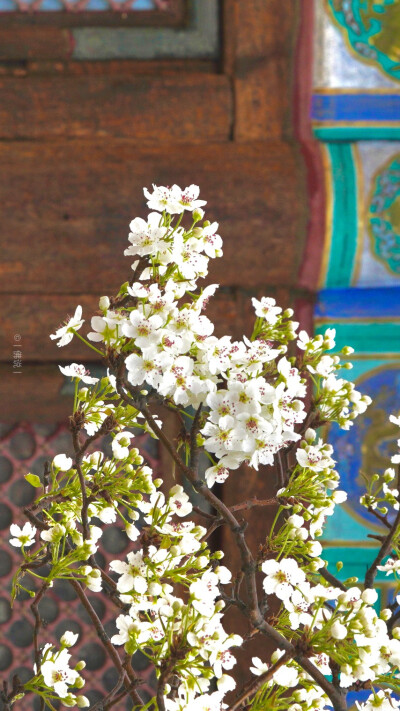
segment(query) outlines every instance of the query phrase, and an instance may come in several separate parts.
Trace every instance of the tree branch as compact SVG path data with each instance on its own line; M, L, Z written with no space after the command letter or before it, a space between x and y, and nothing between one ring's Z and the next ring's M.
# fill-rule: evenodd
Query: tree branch
M367 571L364 582L364 588L372 588L377 572L377 567L382 561L385 556L389 554L394 537L400 524L400 511L399 509L395 520L389 532L385 538L379 551L373 562Z
M252 695L253 695L259 691L265 683L271 680L276 671L288 661L292 656L290 653L286 652L278 659L278 661L265 672L246 685L239 697L235 701L228 709L227 711L237 711L244 702Z
M91 620L97 632L98 636L119 673L123 675L124 683L127 692L131 685L135 686L140 682L131 666L125 668L122 663L119 655L108 636L97 614L87 598L81 585L77 580L70 579L71 584L75 590ZM142 699L134 687L130 692L130 695L135 704L142 708L144 705Z
M117 372L117 389L122 398L141 412L150 427L164 445L184 476L191 482L196 491L206 499L228 525L234 536L241 556L244 579L248 600L248 607L247 616L254 628L258 629L267 636L286 652L290 653L320 686L331 700L335 711L347 711L345 696L329 682L313 663L303 653L298 653L294 645L264 620L259 607L256 580L257 565L252 555L245 538L244 533L245 526L239 522L231 511L207 486L204 481L199 479L197 473L184 463L172 443L158 425L145 402L139 399L133 400L126 395L124 388L135 398L137 395L134 389L128 383L124 383L122 377L122 362Z

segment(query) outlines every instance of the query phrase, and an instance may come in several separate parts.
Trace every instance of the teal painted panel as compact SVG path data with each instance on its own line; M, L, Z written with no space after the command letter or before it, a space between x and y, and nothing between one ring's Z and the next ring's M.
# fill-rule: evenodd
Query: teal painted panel
M357 354L400 354L400 323L396 322L358 323L351 322L343 323L335 323L330 321L329 323L316 325L316 333L324 333L327 327L331 327L336 329L336 345L338 350L347 345L351 345L355 350Z
M344 541L355 541L363 545L365 545L366 535L371 529L366 530L366 523L355 519L353 515L342 505L337 505L332 516L327 517L323 536L324 540L337 542Z
M367 571L377 554L379 548L368 548L362 545L363 544L345 547L337 546L334 547L326 546L323 553L323 558L328 561L328 569L341 580L354 576L358 577L360 581L363 580ZM378 571L376 582L390 582L384 572ZM343 562L343 567L341 571L337 572L335 564L339 561Z
M363 140L400 140L400 126L395 126L381 127L373 125L360 127L355 126L327 127L313 127L313 135L319 140L325 142L338 142L342 141L349 142L355 142Z
M350 286L356 256L358 227L357 212L357 179L351 143L333 143L328 146L331 165L333 192L332 200L333 202L331 251L330 251L325 288Z

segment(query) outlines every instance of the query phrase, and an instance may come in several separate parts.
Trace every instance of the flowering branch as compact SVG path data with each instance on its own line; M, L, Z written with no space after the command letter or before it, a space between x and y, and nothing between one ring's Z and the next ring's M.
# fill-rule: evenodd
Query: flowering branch
M345 498L331 447L312 429L334 422L346 430L371 401L338 373L349 368L350 347L335 353L334 330L313 338L299 329L291 310L282 311L271 298L252 299L255 315L252 333L239 341L213 335L213 324L203 312L217 285L198 290L197 281L207 275L209 260L223 255L217 223L206 221L197 185L182 190L178 187L145 189L150 215L132 220L126 256L133 257L132 274L114 297L102 296L87 339L79 333L83 323L81 306L51 337L64 347L76 336L103 356L108 376L93 378L80 363L59 367L76 385L70 425L75 459L59 453L46 468L43 483L32 473L25 478L38 490L35 502L24 510L27 520L23 527L11 525L11 544L21 549L23 560L14 580L13 597L23 585L24 576L36 576L45 562L48 568L31 606L34 617L35 674L26 684L3 685L2 700L7 711L18 698L34 693L52 710L54 698L68 706L87 707L90 701L79 692L84 684L82 660L72 666L70 649L78 637L67 631L57 647L41 643L41 621L37 605L57 578L70 581L118 674L115 686L93 710L106 711L130 695L136 709L155 711L235 711L347 709L347 690L371 689L370 700L357 706L364 711L380 706L400 708L393 694L399 693L400 635L394 622L400 619L400 593L388 608L376 613L377 592L372 587L378 570L395 576L400 591L400 494L391 486L394 470L373 477L361 502L387 529L362 587L354 577L341 582L327 567L320 539L326 518ZM254 497L229 505L212 489L216 483L229 487L242 463L272 481L275 495L266 499ZM168 453L183 482L165 491L134 445L137 430L153 436ZM111 575L95 561L102 530L97 521L107 525L118 520L132 544L125 560L110 561ZM236 663L233 648L247 645L254 635L273 643L274 651L263 660L255 656L241 685L230 673ZM150 659L158 681L153 699L144 704L137 689L140 682L130 663L137 649ZM212 533L221 525L227 527L241 559L237 569L220 564L225 552L209 548ZM109 639L85 591L108 596L115 606L117 633ZM256 507L272 511L255 552L249 544L247 516ZM224 629L225 611L232 606L245 617L250 629L245 639ZM173 412L179 427L177 438L169 437L158 412ZM93 450L103 435L111 438L111 456ZM192 506L190 491L202 497L205 506ZM202 517L205 527L189 519L192 511ZM116 648L124 646L124 660Z

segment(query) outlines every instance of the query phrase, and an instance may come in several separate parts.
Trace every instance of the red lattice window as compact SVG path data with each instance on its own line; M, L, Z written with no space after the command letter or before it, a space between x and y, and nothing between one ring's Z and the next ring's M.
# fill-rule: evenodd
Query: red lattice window
M9 599L13 574L21 562L21 552L9 544L9 526L13 521L22 524L24 520L21 507L30 505L36 492L24 479L24 474L31 472L42 478L45 460L50 460L58 453L72 454L70 433L65 425L21 424L14 426L0 425L0 679L10 678L16 672L23 683L33 675L33 653L32 644L33 618L30 611L30 599L28 593L21 593L11 610ZM67 580L57 580L52 588L38 606L44 625L41 634L41 643L50 642L57 644L60 637L67 629L79 634L78 644L70 651L77 652L77 658L86 660L86 669L83 673L87 680L87 690L83 690L93 705L107 694L115 685L118 676L92 626L88 623L87 614ZM113 559L123 559L134 545L116 524L104 526L101 548L97 555L100 563L106 564ZM120 612L105 594L91 592L88 596L108 635L116 633L115 619ZM141 679L140 692L142 699L146 702L153 696L155 677L148 659L139 652L132 659L132 665ZM158 443L145 434L135 437L135 444L154 471L159 472ZM22 711L27 708L38 711L41 700L37 697L22 700L14 704L15 711ZM116 711L131 711L133 701L128 697L112 707ZM109 455L110 439L106 437L96 442L96 448ZM26 577L23 583L28 589L35 590L34 578Z
M185 0L0 0L0 27L69 26L67 27L101 25L105 26L120 25L158 26L171 25L182 25L185 19Z

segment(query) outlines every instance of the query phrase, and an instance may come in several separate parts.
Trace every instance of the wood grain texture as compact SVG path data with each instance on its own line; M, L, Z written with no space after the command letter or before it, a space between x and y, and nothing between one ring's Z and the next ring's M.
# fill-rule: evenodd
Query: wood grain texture
M2 404L1 422L12 423L25 421L37 423L42 422L53 423L66 421L71 412L73 399L70 394L62 394L63 385L65 381L56 364L47 364L23 365L22 374L18 375L12 375L12 365L5 363L0 365L0 400Z
M5 142L0 145L0 196L2 207L0 230L2 249L0 290L4 293L83 293L114 292L130 273L130 260L123 255L127 240L129 222L134 216L148 214L141 188L154 182L161 185L198 183L207 202L207 217L219 221L224 244L224 258L212 261L209 280L228 286L263 287L295 284L302 245L305 203L302 172L298 165L297 149L291 144L279 141L249 144L209 144L142 148L129 141L75 141L68 142Z
M231 89L226 76L196 74L159 77L141 77L121 74L117 76L46 77L30 76L18 78L0 77L0 138L31 139L61 137L105 136L128 137L142 143L220 141L228 139L231 125Z
M0 349L0 361L8 363L10 375L12 371L13 349L15 334L19 334L21 338L18 344L22 353L22 371L25 372L25 365L43 361L50 361L55 363L70 362L74 361L79 362L91 360L100 362L101 358L75 337L68 346L59 348L54 340L50 339L49 334L54 333L65 320L74 313L78 304L82 305L85 322L82 328L82 334L86 335L90 328L90 319L98 310L98 298L93 295L78 294L70 296L46 294L31 295L9 294L1 300L7 304L6 313L3 313L1 327L2 335Z
M102 61L74 60L52 61L48 59L32 59L26 63L26 74L58 75L75 76L107 76L111 75L118 76L122 74L130 77L143 76L159 77L172 74L176 78L181 72L193 74L216 74L218 70L217 61L209 59L172 59L148 60L126 59ZM2 65L1 71L7 74L7 65Z
M293 48L297 25L298 0L249 0L245 3L241 0L227 0L228 9L235 19L234 28L231 33L234 37L234 55L235 125L234 137L239 141L255 140L281 136L290 130L290 120L293 67Z
M66 29L46 27L39 27L35 28L29 27L14 28L4 29L4 25L0 30L0 60L12 61L12 60L43 59L69 59L73 49L73 44L70 32ZM4 16L0 21L4 24Z

